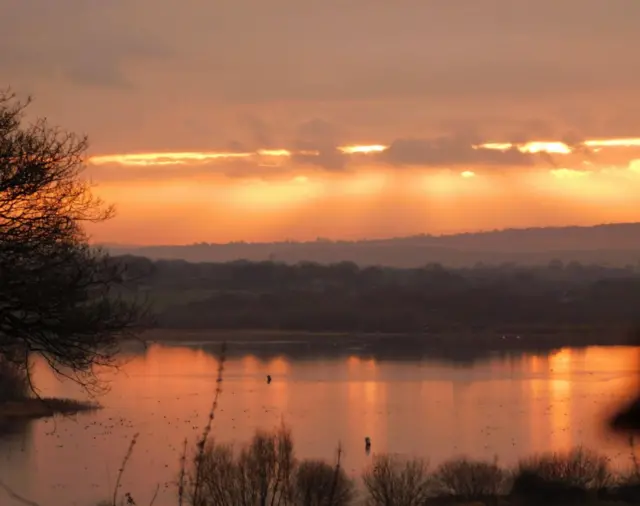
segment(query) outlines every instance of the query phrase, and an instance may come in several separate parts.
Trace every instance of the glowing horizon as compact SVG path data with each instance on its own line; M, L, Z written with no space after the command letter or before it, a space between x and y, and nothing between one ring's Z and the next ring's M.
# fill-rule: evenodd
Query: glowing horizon
M146 244L168 243L178 244L202 241L269 241L283 239L310 240L316 237L347 239L525 226L554 226L570 222L587 225L601 222L640 221L640 212L635 205L635 196L640 189L640 156L623 150L640 148L640 138L599 138L568 146L565 142L536 140L518 144L494 142L460 147L464 160L469 149L514 150L534 157L541 153L557 156L558 166L549 167L543 156L534 164L511 167L508 163L489 169L482 166L482 161L493 157L479 156L479 163L433 164L413 170L400 170L388 164L389 156L380 157L390 146L379 144L356 144L339 146L334 149L348 160L353 156L358 160L357 170L335 170L330 164L324 171L309 163L315 155L321 167L326 151L264 148L253 151L176 151L95 155L87 159L95 174L105 176L96 190L102 199L118 206L118 218L90 229L100 241L118 242L134 240ZM582 155L589 151L603 150L613 154L598 162ZM101 169L116 166L130 169L110 173ZM145 172L154 167L168 172Z
M387 150L390 146L380 145L355 145L351 146L342 146L337 148L340 152L347 154L364 154L379 153Z

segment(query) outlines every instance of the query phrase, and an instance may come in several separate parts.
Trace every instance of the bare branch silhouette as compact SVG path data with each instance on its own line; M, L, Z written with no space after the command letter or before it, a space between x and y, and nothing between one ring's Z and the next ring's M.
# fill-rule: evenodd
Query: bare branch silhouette
M24 370L28 370L30 356L40 354L56 374L74 380L90 390L99 387L95 374L96 367L113 364L123 338L133 337L143 328L146 312L143 306L126 296L128 278L125 262L89 245L89 239L83 228L84 222L101 222L113 216L115 210L92 195L90 183L82 177L87 140L50 126L43 119L26 126L22 115L29 102L21 102L10 92L0 92L0 354Z

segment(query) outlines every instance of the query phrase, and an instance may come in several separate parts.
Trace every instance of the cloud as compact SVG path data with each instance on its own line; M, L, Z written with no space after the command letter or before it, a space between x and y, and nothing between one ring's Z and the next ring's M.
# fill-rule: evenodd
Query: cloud
M3 64L15 53L26 67L39 71L51 61L50 69L59 66L75 80L104 82L106 77L133 81L133 61L145 65L161 55L176 55L164 68L164 74L179 73L185 80L197 79L208 94L226 102L254 103L276 101L344 101L373 99L509 97L574 94L579 91L634 91L640 69L631 64L640 35L633 20L640 18L640 4L634 0L512 0L506 8L502 0L477 0L470 5L409 0L402 6L375 0L308 2L281 0L265 4L256 0L238 0L225 4L195 0L188 5L164 0L114 0L107 2L77 0L5 2L0 27ZM598 25L596 33L583 27Z
M292 161L295 164L318 166L326 170L339 171L346 168L348 161L348 157L338 149L341 132L333 125L325 120L316 118L312 120L305 122L299 126L296 138L293 143L294 147L294 153Z
M243 124L249 132L250 142L257 147L255 149L271 149L276 146L271 127L264 121L260 118L253 115L246 115L241 120Z
M536 160L532 154L520 152L515 146L505 150L488 149L480 147L476 148L469 139L453 137L441 137L434 139L398 139L391 143L388 149L375 156L382 162L396 166L405 166L440 167L465 165L466 166L532 166Z
M27 2L11 2L3 6L3 13L0 19L0 63L3 73L18 77L53 79L61 78L75 85L87 87L130 88L133 84L131 73L138 64L147 64L166 60L170 55L170 41L161 39L149 40L140 26L135 23L136 10L119 1L107 2L89 2L82 0L62 0L56 3L43 0L32 0ZM134 14L133 20L129 15Z
M292 147L273 149L249 149L246 144L236 141L228 142L224 149L215 151L192 151L133 153L93 155L87 160L93 178L114 180L192 177L219 175L230 177L269 179L294 174L300 175L312 170L346 173L375 168L413 167L419 170L454 168L471 173L477 169L506 170L529 168L590 171L610 167L626 167L630 161L640 158L640 138L617 138L556 141L496 142L481 142L475 137L458 135L446 137L397 139L389 144L353 145L337 145L338 131L326 121L316 120L302 124L298 130L299 136Z
M106 162L102 164L89 163L84 175L88 179L97 182L150 181L175 180L183 181L197 179L207 179L222 176L232 179L252 179L271 180L289 177L295 172L291 165L274 163L260 163L253 159L239 159L222 159L218 161L206 160L199 163L191 163L180 160L167 161L166 163L150 164L125 165L114 162Z
M640 66L632 64L640 38L635 21L640 17L640 1L631 0L509 0L477 0L464 3L406 0L398 4L381 0L326 0L321 2L238 0L227 2L191 0L187 4L165 0L4 0L0 17L0 87L11 85L18 93L34 93L37 112L48 116L53 122L86 132L100 151L123 152L132 150L195 149L220 136L236 139L253 149L301 146L319 152L319 156L300 155L297 162L340 172L354 163L332 149L347 137L363 144L383 139L422 139L470 129L484 138L558 138L563 131L576 131L583 137L636 135L640 129L640 113L631 104L640 103ZM291 133L290 127L311 118L325 118L341 131L332 142Z

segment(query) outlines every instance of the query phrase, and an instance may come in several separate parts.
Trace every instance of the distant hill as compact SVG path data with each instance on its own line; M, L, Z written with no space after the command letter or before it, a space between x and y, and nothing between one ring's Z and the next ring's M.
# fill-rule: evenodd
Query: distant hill
M219 244L204 243L176 246L131 246L107 245L108 249L115 255L128 254L144 256L153 259L180 259L192 262L222 262L243 259L253 261L272 260L289 263L308 261L323 263L351 261L361 265L380 265L396 267L416 267L435 262L454 267L469 266L480 262L492 265L506 263L531 264L546 264L553 260L617 266L636 265L640 259L640 223L617 223L585 227L574 226L500 230L484 232L435 236L425 235L398 238L352 241L334 241L323 239L311 242L237 243Z

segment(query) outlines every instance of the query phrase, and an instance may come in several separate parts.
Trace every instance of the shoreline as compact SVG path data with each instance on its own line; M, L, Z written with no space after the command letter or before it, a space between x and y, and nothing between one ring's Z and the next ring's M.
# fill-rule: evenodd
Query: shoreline
M425 346L455 344L475 345L474 347L483 348L487 345L495 345L498 349L540 345L571 346L616 346L636 344L636 340L632 339L631 326L622 326L607 328L580 327L560 328L547 327L531 328L506 327L477 331L464 329L435 332L412 333L402 332L357 332L345 331L325 332L261 329L232 330L218 329L180 329L158 328L145 331L139 336L143 341L159 343L172 342L203 342L220 343L224 341L236 344L304 344L327 345L341 344L348 345L356 343L365 344L388 343L391 339L397 344L419 344Z
M353 356L382 359L406 360L428 358L457 362L472 362L496 356L525 353L551 353L566 348L584 348L593 346L608 347L636 347L640 345L631 335L628 328L616 330L600 331L594 329L581 331L535 332L505 335L494 332L473 333L460 331L428 334L390 334L287 332L264 330L245 331L156 329L148 331L139 337L148 345L205 348L216 349L226 342L228 355L233 356L253 355L264 358L283 356L303 360L319 357Z
M79 413L97 410L101 408L99 404L80 400L61 398L26 398L21 400L9 401L0 404L0 420L31 420L50 417L57 415L71 415Z

